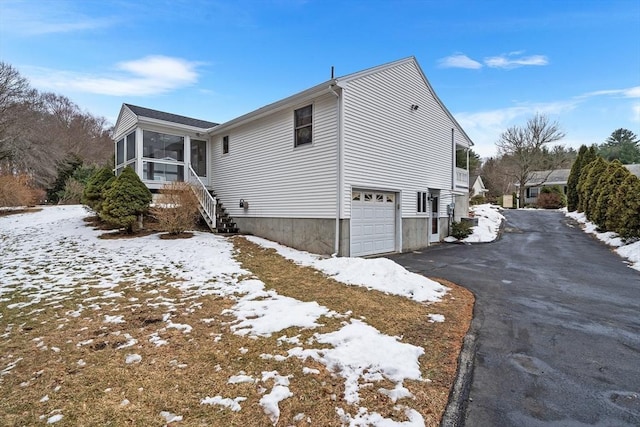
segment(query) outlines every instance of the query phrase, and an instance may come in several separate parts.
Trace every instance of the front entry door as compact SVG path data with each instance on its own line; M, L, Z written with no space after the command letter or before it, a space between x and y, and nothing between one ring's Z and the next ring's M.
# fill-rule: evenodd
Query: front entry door
M430 242L440 242L439 212L439 192L430 192L431 200L431 206L430 219L431 223L430 236Z

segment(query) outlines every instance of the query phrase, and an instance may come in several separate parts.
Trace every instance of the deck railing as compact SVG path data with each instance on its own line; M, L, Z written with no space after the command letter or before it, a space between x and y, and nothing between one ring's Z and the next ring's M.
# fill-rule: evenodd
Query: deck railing
M197 174L190 165L188 165L187 172L187 182L189 182L199 202L201 209L200 208L202 214L212 230L215 230L216 226L216 199L213 197Z
M468 170L456 167L456 187L460 187L467 188L469 187L469 174Z

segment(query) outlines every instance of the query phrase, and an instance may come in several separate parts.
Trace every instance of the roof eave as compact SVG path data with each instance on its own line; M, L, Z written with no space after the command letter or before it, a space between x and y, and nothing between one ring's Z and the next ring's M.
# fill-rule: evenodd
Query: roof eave
M138 123L155 125L164 127L177 128L195 133L206 133L208 128L202 128L194 126L187 125L174 122L157 119L150 118L142 116L138 116Z
M290 107L310 100L318 96L331 91L331 87L335 85L335 79L326 81L313 87L257 109L255 110L206 130L207 134L211 134L229 130L241 125L251 120L255 120Z

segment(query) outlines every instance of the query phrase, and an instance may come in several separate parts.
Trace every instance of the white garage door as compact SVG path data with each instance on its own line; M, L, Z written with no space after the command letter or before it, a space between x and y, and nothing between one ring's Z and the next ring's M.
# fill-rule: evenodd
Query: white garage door
M396 232L395 222L396 212L396 193L361 190L354 190L352 193L351 216L350 252L351 256L359 256L396 251Z

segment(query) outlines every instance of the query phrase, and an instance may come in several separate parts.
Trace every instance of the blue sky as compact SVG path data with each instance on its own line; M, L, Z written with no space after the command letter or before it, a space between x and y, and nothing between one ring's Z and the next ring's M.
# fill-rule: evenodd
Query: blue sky
M475 142L475 150L483 156L495 155L495 143L500 133L510 126L521 125L537 111L557 120L567 135L562 143L573 146L603 142L616 128L628 128L640 136L640 0L384 1L278 0L228 1L180 0L51 0L29 1L0 0L0 59L17 68L36 89L64 94L89 113L105 117L114 123L123 102L220 123L330 79L331 65L339 76L414 55L440 98Z

